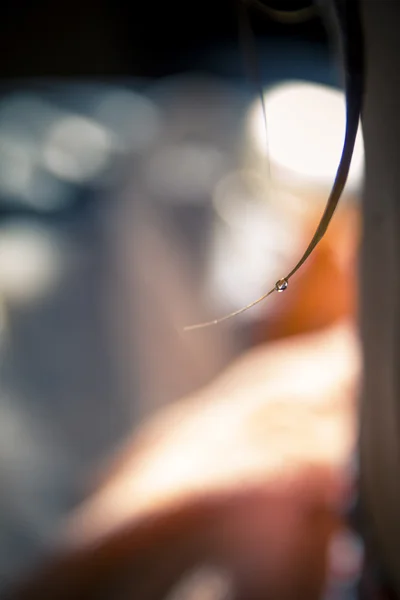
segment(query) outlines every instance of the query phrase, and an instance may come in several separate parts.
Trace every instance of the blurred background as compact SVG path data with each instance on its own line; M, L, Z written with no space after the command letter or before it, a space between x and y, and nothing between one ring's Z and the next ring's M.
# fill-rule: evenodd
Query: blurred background
M359 226L359 199L363 170L363 152L360 138L345 199L327 238L285 295L276 295L249 312L216 327L185 333L184 326L225 315L258 297L291 269L308 243L328 195L341 153L345 122L338 56L320 14L305 0L277 2L280 12L250 11L257 42L258 67L254 70L251 48L240 42L238 8L233 1L158 4L103 0L16 3L7 0L0 21L0 509L0 587L37 560L49 545L55 523L83 500L91 477L147 414L209 383L233 358L254 345L306 331L317 330L345 316L356 318L356 281ZM265 129L257 82L252 75L256 71L265 96L267 125Z

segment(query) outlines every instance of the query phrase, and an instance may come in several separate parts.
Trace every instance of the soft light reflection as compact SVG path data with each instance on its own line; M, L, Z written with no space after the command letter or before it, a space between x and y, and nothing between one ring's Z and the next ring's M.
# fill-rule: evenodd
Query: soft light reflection
M30 301L46 293L57 282L62 266L62 254L59 242L47 229L28 223L16 222L12 224L5 224L0 229L0 292L6 299L19 302Z
M220 568L205 566L197 569L184 575L183 579L178 583L168 595L166 600L228 600L233 597L233 583L232 578L224 571Z
M60 209L66 206L71 199L71 193L64 183L39 166L38 161L38 151L29 138L10 133L4 133L0 128L0 194L4 196L8 202L27 206L40 211L50 211Z
M5 304L4 299L3 299L0 294L0 351L3 343L6 330L6 325L7 321Z
M354 443L354 428L350 418L349 389L353 389L360 372L359 348L353 331L346 324L333 327L314 336L281 342L268 350L264 345L246 354L203 390L160 415L124 456L119 473L90 502L88 507L74 517L67 534L71 539L100 534L134 516L165 506L189 495L209 493L246 486L258 481L269 481L296 472L300 465L328 465L345 469ZM296 383L302 373L301 386Z
M119 90L117 91L111 91L101 96L98 100L93 112L93 117L100 123L115 134L118 146L122 149L137 152L143 151L150 146L160 132L161 125L159 111L155 104L141 94L125 90Z
M114 145L112 134L96 122L86 118L74 115L70 115L62 118L51 127L47 134L43 150L44 163L52 173L65 180L80 183L92 180L103 172L109 163Z
M203 200L205 196L209 195L221 175L224 165L224 156L219 150L210 144L190 142L182 142L178 144L166 146L157 151L149 161L145 174L146 186L152 192L163 198L173 201L184 203Z
M29 138L23 138L19 136L4 132L0 130L0 192L12 196L28 196L34 178L35 164L35 156L34 147Z
M351 592L359 579L361 574L364 555L364 546L361 538L350 530L342 530L334 535L328 547L328 580L327 593L322 600L329 600L332 598L347 597L347 593Z
M272 204L267 201L267 190L255 172L247 171L235 171L220 180L215 189L213 200L216 211L220 219L215 225L213 239L210 250L210 292L225 310L246 304L265 291L265 287L269 281L274 281L279 278L301 240L301 233L295 221L276 203ZM255 310L244 314L245 318L253 318L261 307L255 307Z
M264 94L267 122L267 136L265 132L265 124L260 102L255 103L249 113L249 126L250 134L254 140L259 152L264 155L267 151L273 169L272 177L289 183L331 186L337 169L342 150L345 128L345 98L343 92L319 84L300 82L289 82L271 89ZM349 176L348 186L358 190L363 176L364 155L362 133L360 128Z
M24 204L33 208L38 211L45 212L57 211L66 208L74 199L74 191L64 182L43 168L37 168L35 172L31 187L24 196Z
M71 201L71 195L66 185L43 168L41 152L43 142L46 132L65 114L54 106L30 94L16 94L3 99L0 108L0 193L4 201L8 203L24 205L39 211L50 211L64 207Z
M68 471L68 461L52 438L52 433L44 426L40 427L18 397L9 395L3 388L0 403L0 466L2 481L2 488L5 492L2 496L2 511L0 517L0 527L2 534L0 549L2 560L0 564L0 579L3 583L14 570L26 569L24 547L20 546L22 552L15 554L15 543L10 531L16 518L28 539L32 536L39 542L49 544L54 537L57 510L55 498L59 493L59 482ZM12 551L7 554L10 541Z
M34 94L25 92L23 93L12 94L4 98L0 105L0 124L1 128L15 135L27 137L36 143L40 142L45 131L53 122L57 120L62 113L56 106L43 100Z

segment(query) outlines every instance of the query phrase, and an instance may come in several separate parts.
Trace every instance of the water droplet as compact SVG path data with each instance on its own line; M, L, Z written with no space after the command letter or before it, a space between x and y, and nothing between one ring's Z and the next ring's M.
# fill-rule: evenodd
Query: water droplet
M278 280L275 285L275 290L278 292L282 292L286 290L288 286L288 282L287 279L283 278L279 280Z

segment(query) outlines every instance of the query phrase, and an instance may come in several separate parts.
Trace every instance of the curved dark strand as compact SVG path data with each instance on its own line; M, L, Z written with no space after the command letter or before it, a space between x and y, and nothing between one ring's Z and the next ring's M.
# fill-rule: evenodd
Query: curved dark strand
M342 154L332 189L328 199L326 207L312 239L300 260L286 277L287 282L295 274L306 261L325 234L339 202L349 174L361 113L364 88L363 81L363 38L359 10L358 0L334 0L336 14L342 35L342 47L345 72L346 118L346 129Z
M288 24L294 24L303 23L317 16L317 11L315 5L312 3L308 6L295 10L287 11L269 7L261 1L263 0L246 0L257 8L270 18L278 22Z
M287 285L282 288L280 284L284 282L288 283L290 279L302 266L325 235L346 184L350 168L358 130L362 107L364 88L364 52L363 37L359 7L359 0L332 0L339 27L345 76L346 118L346 126L343 149L333 186L324 211L318 226L309 244L301 258L287 276L278 281L272 289L251 303L218 319L186 327L186 331L214 325L238 315L248 310L264 300L274 292L286 289ZM261 100L265 117L265 109L263 95L261 93ZM252 0L256 5L260 5L259 0Z
M249 12L247 6L251 3L259 9L258 0L238 0L239 30L245 63L251 79L255 85L255 90L260 98L263 121L265 133L265 139L267 151L266 154L266 163L268 174L271 180L271 167L269 159L268 144L268 127L265 102L263 92L255 37L252 31Z

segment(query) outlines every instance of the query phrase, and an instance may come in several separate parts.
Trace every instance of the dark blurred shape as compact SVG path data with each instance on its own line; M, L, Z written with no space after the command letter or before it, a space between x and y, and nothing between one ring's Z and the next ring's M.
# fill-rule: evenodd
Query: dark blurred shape
M0 70L3 77L46 76L44 77L121 75L158 77L191 68L193 56L216 44L238 46L237 6L235 0L210 0L193 3L183 1L154 3L104 0L81 2L77 0L61 0L57 5L45 0L17 4L11 0L6 0L2 5L0 24L0 55L3 59ZM319 44L326 42L326 34L319 19L292 25L277 23L255 11L255 29L261 36L306 39ZM301 8L305 2L279 2L281 9Z

